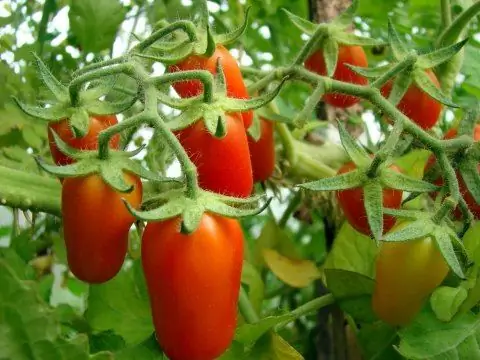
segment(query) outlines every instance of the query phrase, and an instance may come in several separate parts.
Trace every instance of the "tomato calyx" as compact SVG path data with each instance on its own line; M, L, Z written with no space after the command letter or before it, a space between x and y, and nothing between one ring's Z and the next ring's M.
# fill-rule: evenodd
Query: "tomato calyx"
M143 206L143 210L137 210L126 203L128 210L138 219L146 221L161 221L180 216L182 217L181 228L182 232L188 234L194 232L198 227L202 217L205 212L213 213L231 218L235 218L247 216L252 216L260 213L269 205L271 198L266 200L264 195L253 196L249 198L239 198L227 196L199 189L198 196L194 199L185 196L185 188L171 190L159 195L152 197L145 202ZM259 207L259 203L264 200L264 203Z
M133 186L126 183L124 179L123 173L127 172L138 175L139 177L153 181L163 182L167 182L175 184L180 184L179 180L160 177L160 176L146 169L137 162L130 159L144 149L141 147L133 151L128 152L111 149L110 150L108 159L100 159L96 150L90 151L83 151L69 147L52 129L51 133L58 148L62 153L77 161L69 165L59 166L51 165L47 163L40 157L35 157L38 164L42 169L51 174L61 178L70 177L78 177L95 174L99 174L106 183L119 192L127 193L132 191Z

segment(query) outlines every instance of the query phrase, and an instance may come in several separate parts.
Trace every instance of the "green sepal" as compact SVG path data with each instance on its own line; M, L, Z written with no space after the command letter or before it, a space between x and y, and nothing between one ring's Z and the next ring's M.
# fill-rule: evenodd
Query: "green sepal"
M124 193L128 193L132 191L135 186L127 184L124 178L122 169L117 167L117 163L106 161L100 163L99 168L99 172L104 181L113 188L120 192Z
M156 61L163 63L168 65L175 64L185 59L192 54L194 50L194 46L189 40L185 40L178 43L171 47L171 49L167 48L162 48L158 46L152 46L152 55L139 53L135 53L132 55L149 60Z
M111 102L96 100L92 100L85 104L84 107L88 113L98 115L108 115L121 113L127 110L134 105L138 99L135 95L135 97L128 98L122 101L116 102Z
M72 112L69 123L71 130L75 137L83 138L88 132L90 123L89 115L85 108L79 107L81 108L72 108Z
M50 134L51 133L54 140L55 144L60 151L62 153L72 158L79 159L80 159L85 155L88 153L84 152L83 152L75 148L68 146L68 144L61 139L55 131L51 128L49 130Z
M180 199L172 199L162 206L151 210L143 211L133 208L125 199L124 202L127 207L128 211L136 218L145 221L161 221L169 219L181 215L185 206L183 203L185 201L185 197Z
M409 71L403 71L397 75L394 80L392 88L390 93L388 99L393 105L397 105L406 93L408 89L412 82L412 73Z
M32 106L24 103L17 98L16 97L12 97L15 102L20 109L25 113L29 115L38 119L45 120L49 122L52 121L58 121L63 119L69 116L69 111L64 107L59 104L56 104L48 108L37 106Z
M438 248L445 260L448 264L452 271L461 279L466 279L461 265L455 252L452 242L452 235L450 232L446 232L443 226L438 226L438 224L436 228L432 234L436 242ZM456 234L453 234L456 239Z
M351 136L345 128L341 121L337 122L341 142L345 150L353 162L359 167L364 167L370 164L372 160L366 151L358 144L356 142Z
M473 136L474 130L477 120L478 116L479 118L480 106L478 105L474 107L467 110L459 125L457 130L458 136L466 135Z
M388 37L394 58L398 61L400 61L404 59L408 54L408 50L400 39L398 34L395 29L390 19L389 18L388 23Z
M282 11L284 11L289 19L293 24L295 26L300 30L308 35L312 35L317 30L318 24L313 23L303 18L292 13L284 8L282 8Z
M69 94L67 87L60 83L54 76L40 58L34 53L33 53L36 63L38 67L39 73L43 81L48 88L53 94L58 101L62 102L68 99Z
M352 1L351 5L335 18L332 20L332 24L336 24L342 26L342 27L346 27L350 26L353 22L356 11L357 12L359 1L357 0L352 0Z
M260 117L259 117L257 112L254 112L253 120L251 126L247 129L247 133L249 137L253 139L256 143L261 137L261 122Z
M222 64L222 58L218 57L216 61L216 73L214 77L214 91L217 93L222 95L227 94L227 91L226 80Z
M449 46L433 51L429 53L420 55L417 60L416 64L419 68L426 69L431 69L448 60L462 49L467 42L468 38Z
M314 191L324 191L343 190L361 187L365 183L366 177L363 172L357 169L352 171L331 177L325 178L318 180L302 184L297 185L298 187Z
M429 215L422 211L414 210L388 208L384 208L384 214L394 216L394 217L406 219L411 220L415 220L428 217L428 216Z
M440 188L438 186L428 182L409 177L403 174L387 168L382 168L380 175L380 180L383 186L387 188L396 189L411 192L425 192L436 191Z
M230 32L223 34L214 34L213 36L215 43L219 44L226 45L230 44L234 42L243 35L247 28L248 24L249 15L251 8L251 6L247 6L245 10L244 20L241 26L237 28Z
M380 183L377 179L373 179L365 183L363 190L364 205L366 212L369 225L374 239L379 240L383 233L383 191L382 187Z
M371 79L379 77L385 73L392 68L393 64L388 64L380 66L373 68L369 68L359 67L349 64L345 64L345 66L346 66L356 73L363 76Z
M112 75L97 81L93 81L79 94L80 98L80 103L89 102L87 101L96 100L112 91L119 77L118 75Z
M206 204L206 208L211 212L219 214L224 216L233 218L235 217L239 217L252 216L257 215L265 210L269 205L272 199L273 198L269 198L261 207L257 208L237 208L229 205L224 202L220 201L211 201Z
M323 55L325 63L327 75L329 77L333 77L337 64L338 58L338 54L339 50L337 40L331 37L327 37L322 41Z
M466 158L462 160L459 166L459 170L468 190L474 199L477 204L480 203L480 175L478 171L478 161L471 159Z
M410 240L419 239L427 236L433 231L435 226L430 220L421 219L408 224L407 226L395 231L387 233L381 240L388 242L401 242Z
M179 99L170 97L169 95L163 92L159 91L157 91L157 99L163 104L175 109L182 110L188 109L192 107L193 105L194 104L199 102L199 101L203 102L203 94L195 97Z
M205 210L203 204L199 204L192 200L186 198L186 201L191 203L191 205L185 208L182 213L181 232L184 233L189 234L195 231L199 226Z
M472 19L474 19L480 12L480 2L477 1L455 18L451 25L444 30L440 35L437 42L441 45L444 44L451 44L455 42L462 33Z
M416 85L433 98L445 105L454 108L458 108L459 106L450 101L444 93L438 88L435 85L424 71L424 70L417 69L413 75Z
M227 125L225 115L223 112L218 113L214 111L205 111L204 115L204 122L205 126L210 134L215 137L220 139L225 137L227 133Z
M359 36L352 33L348 33L344 31L339 31L334 33L334 37L338 44L352 46L356 45L361 46L382 46L387 44L385 41L364 37Z
M307 119L311 119L311 115L315 107L318 103L325 92L324 86L324 82L319 82L319 83L307 100L302 110L298 114L293 121L294 125L298 128L302 128L306 123Z

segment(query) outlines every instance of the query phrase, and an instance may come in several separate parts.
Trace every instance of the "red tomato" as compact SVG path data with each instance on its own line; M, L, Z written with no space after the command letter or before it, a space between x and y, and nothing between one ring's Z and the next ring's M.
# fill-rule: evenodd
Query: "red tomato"
M480 219L480 204L477 203L472 195L468 189L462 177L457 170L456 174L460 189L460 193L465 200L468 207L476 219ZM444 139L451 139L457 136L457 129L451 129L445 134ZM429 169L434 165L436 161L433 155L429 157L429 158L425 167L425 173ZM479 142L480 138L480 125L476 125L474 131L474 140ZM462 219L462 214L460 208L457 207L453 212L454 217L458 220ZM433 183L440 186L444 184L443 178L439 176ZM432 192L430 197L435 198L438 192ZM480 171L480 164L478 164L478 171Z
M76 161L61 152L56 145L50 129L54 130L59 137L71 147L83 150L94 150L98 148L98 133L105 129L118 123L117 119L115 115L97 115L93 116L90 116L89 131L84 137L80 138L75 137L66 119L58 122L53 122L49 124L48 136L50 149L53 159L57 165L67 165ZM120 135L116 134L110 141L110 148L119 149Z
M438 121L442 106L438 101L432 98L426 93L414 84L411 84L404 96L397 105L397 108L405 115L422 128L427 130L433 127ZM384 97L388 98L393 85L393 81L389 81L381 88L381 92ZM425 70L426 73L437 88L441 87L434 73L430 70Z
M237 307L240 285L244 242L242 230L238 221L220 216L206 213L202 218L198 229L190 235L180 233L180 219L176 218L165 221L148 223L145 229L142 240L142 263L149 294L157 340L165 353L171 360L211 360L216 358L228 348L233 338L236 326Z
M261 135L257 142L248 135L248 141L251 159L254 182L264 181L270 177L274 171L275 165L274 128L274 123L266 119L260 118L261 131Z
M371 236L371 232L367 217L366 211L363 200L363 188L354 188L352 189L337 191L337 198L346 218L349 222L357 231L366 235ZM383 189L383 207L396 209L400 208L402 199L402 191L394 189ZM384 233L391 229L394 225L396 221L395 217L388 215L383 215L383 229ZM354 170L356 167L354 163L350 162L339 169L338 174L346 173ZM390 168L391 169L401 173L401 170L393 164Z
M398 242L382 242L376 261L376 282L372 302L373 309L379 318L393 326L400 325L405 325L412 321L421 309L425 301L435 288L439 286L450 271L448 265L439 251L433 239L429 236L420 239ZM403 223L393 229L398 230L408 223Z
M359 85L367 85L368 82L366 78L354 72L345 65L348 64L360 67L367 67L368 65L366 54L361 46L340 46L338 56L337 65L332 79ZM353 96L336 93L332 93L328 94L325 94L323 98L326 103L339 108L346 108L358 103L360 99ZM305 62L305 67L309 70L324 76L328 75L325 62L322 51L318 50L311 55Z
M69 268L76 277L83 281L90 283L101 283L107 281L116 275L122 266L127 251L129 230L135 218L130 214L121 199L125 198L133 207L137 207L141 204L142 194L142 183L138 177L130 173L125 173L124 178L127 183L135 186L131 193L119 193L106 184L99 175L89 175L85 177L69 178L64 179L62 190L62 209L65 241Z
M206 129L202 119L187 128L176 132L176 135L192 161L197 166L199 184L201 188L225 195L240 197L247 197L251 194L253 186L252 166L251 165L246 133L240 116L233 114L226 114L227 132L225 137L220 139L213 136Z
M248 99L249 97L240 69L235 59L224 46L218 44L213 55L208 58L195 55L191 56L177 64L168 67L168 71L173 72L191 70L198 70L202 69L210 71L212 74L216 74L216 63L218 58L221 58L221 62L225 76L227 91L227 96L242 99ZM198 80L175 82L173 87L181 97L192 97L203 93L203 84ZM251 125L253 118L253 111L249 110L242 113L244 123L246 129Z

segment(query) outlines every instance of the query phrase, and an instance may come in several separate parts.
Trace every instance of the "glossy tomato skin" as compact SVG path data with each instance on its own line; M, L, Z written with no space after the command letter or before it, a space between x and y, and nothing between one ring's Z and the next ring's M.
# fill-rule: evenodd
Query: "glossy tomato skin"
M130 214L121 199L125 198L133 207L138 208L142 198L142 183L136 175L125 173L124 178L127 183L135 186L131 193L119 193L106 184L100 176L96 175L65 179L62 188L62 210L65 241L69 268L78 279L90 283L102 283L108 281L117 274L123 263L127 251L129 230L135 218Z
M434 240L430 237L402 242L382 242L376 261L376 281L372 301L373 310L379 318L393 326L400 326L409 324L421 309L426 299L442 282L449 272L449 267L437 247ZM398 230L399 226L393 229Z
M252 137L248 136L248 141L251 159L254 182L265 181L272 175L275 167L275 155L274 132L274 123L264 118L260 118L261 135L257 142Z
M404 96L397 105L397 108L405 115L417 124L417 125L426 130L431 129L438 121L442 108L441 104L414 84L411 84ZM384 97L388 98L393 86L393 81L389 81L381 88L381 92ZM431 70L426 70L426 73L438 89L440 85L436 76Z
M221 62L225 77L227 89L227 96L242 99L248 99L249 97L239 66L235 59L224 46L218 44L213 55L209 58L196 55L191 56L177 64L168 67L168 72L173 72L191 70L198 70L202 69L207 70L213 74L216 74L216 67L217 59L221 57ZM203 90L203 84L198 80L191 80L187 81L177 82L173 84L174 88L181 97L192 97L201 94ZM253 111L251 110L242 113L242 117L246 128L250 126L253 120Z
M337 64L336 68L334 72L333 79L359 85L367 85L368 81L366 78L354 72L345 65L348 64L360 67L368 67L368 63L366 55L362 47L358 46L340 46L339 49ZM323 98L327 104L340 108L346 108L352 106L360 101L360 99L353 96L341 94L329 93L331 94L325 94ZM313 53L305 62L305 67L309 70L323 76L327 76L326 64L321 50L320 50Z
M73 163L74 160L61 152L56 145L50 129L51 129L65 142L71 147L82 150L94 150L98 148L98 134L103 130L118 123L117 117L114 115L107 115L103 116L97 115L93 115L89 117L89 131L83 138L76 138L71 130L67 120L62 120L58 122L50 123L48 126L48 137L50 150L55 163L58 165L67 165ZM120 135L116 134L110 141L109 146L114 149L119 149Z
M357 231L366 235L371 236L371 232L367 217L366 210L363 201L363 188L354 188L352 189L337 191L337 198L345 216L349 222ZM391 208L396 209L400 208L402 199L402 191L394 189L383 189L383 206L386 208ZM384 233L391 229L394 225L396 220L395 217L388 215L383 215L383 229ZM338 174L347 173L356 169L355 163L351 162L346 164L339 169ZM401 172L397 166L393 165L389 168L396 171Z
M477 203L472 195L468 189L460 173L457 170L456 175L459 184L460 192L462 196L465 200L470 210L476 219L480 219L480 204ZM457 137L457 129L451 129L445 134L444 139L452 139ZM431 155L428 160L424 171L427 172L430 167L434 165L436 161L434 156ZM480 141L480 125L476 125L474 129L474 141ZM462 215L461 211L458 206L453 212L454 217L458 220L462 219ZM438 177L433 183L437 185L442 186L444 182L442 177ZM434 198L437 196L437 192L432 192L430 197ZM477 168L480 173L480 163Z
M251 194L253 187L253 180L251 163L247 137L241 118L235 114L227 115L226 116L226 126L227 132L226 136L220 139L215 137L209 133L204 124L203 120L199 120L188 128L175 132L177 137L192 161L197 166L199 184L201 188L225 195L240 197L247 197Z
M149 294L157 340L165 354L172 360L211 360L216 358L228 348L234 336L236 325L237 307L240 285L244 242L242 230L238 221L213 214L204 213L197 230L190 235L180 234L180 218L175 218L166 221L147 223L142 239L142 263Z

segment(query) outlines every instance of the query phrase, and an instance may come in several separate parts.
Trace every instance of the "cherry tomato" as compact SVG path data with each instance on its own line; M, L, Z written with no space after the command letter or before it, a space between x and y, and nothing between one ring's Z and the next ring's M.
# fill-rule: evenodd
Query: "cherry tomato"
M356 73L347 67L346 64L353 65L359 67L367 67L368 63L366 55L362 47L358 46L340 46L339 49L337 64L334 72L333 79L359 85L367 85L368 81L366 78ZM358 97L336 93L328 93L330 94L325 94L323 98L326 103L339 108L347 108L361 101ZM311 55L305 62L305 67L309 70L324 76L328 75L323 54L321 50L318 50Z
M354 228L359 232L369 236L372 236L368 221L363 199L363 188L354 188L352 189L337 191L337 198L346 218L352 226ZM402 191L394 189L383 189L383 207L396 209L400 208L402 199ZM396 220L393 216L383 214L383 227L384 233L391 229L394 225ZM352 162L346 164L339 169L338 174L346 173L356 169L356 165ZM401 173L401 170L393 164L390 168L391 169Z
M213 55L208 58L196 55L191 56L177 64L168 67L168 71L173 72L189 70L198 70L202 69L210 71L212 74L216 74L216 63L218 58L221 58L221 62L225 76L227 91L227 96L242 99L248 99L249 97L240 69L235 59L224 46L218 44ZM173 87L181 97L192 97L203 93L203 84L198 80L190 80L173 83ZM246 129L251 125L253 118L253 112L250 110L242 113L244 123Z
M442 106L438 101L432 98L415 84L411 84L407 91L398 104L397 107L401 112L413 121L419 126L424 129L427 130L433 127L438 121ZM393 86L393 81L389 81L381 88L381 92L384 97L388 98L389 95ZM437 88L441 88L436 76L431 70L426 70L426 73Z
M225 195L240 197L247 197L252 193L253 183L252 169L246 133L241 118L236 114L226 114L227 132L226 136L220 139L215 137L209 133L205 127L203 120L199 120L188 128L176 132L176 135L192 161L197 166L199 184L201 188Z
M117 119L115 115L106 115L104 116L97 115L93 116L90 116L89 131L84 137L80 138L75 137L66 119L49 124L48 136L50 149L53 159L57 165L67 165L73 163L75 160L62 153L56 145L52 134L50 130L51 129L65 142L72 148L84 150L94 150L98 148L98 133L105 129L118 123ZM110 148L119 149L120 135L116 134L110 141Z
M392 325L405 325L412 321L422 307L424 302L434 289L441 284L449 271L448 265L438 249L434 240L430 236L420 239L398 242L382 242L376 261L376 282L372 302L373 309L379 318ZM397 230L407 224L403 223L393 229Z
M480 219L480 204L477 203L472 195L468 189L463 179L463 178L457 170L456 175L459 184L461 196L465 199L468 207L476 219ZM445 134L444 139L451 139L457 136L457 129L451 129ZM435 164L436 160L432 154L428 160L425 168L425 172ZM474 141L480 141L480 125L476 125L474 131ZM458 206L453 212L454 217L458 220L462 219L462 214L460 209ZM443 178L439 176L433 183L440 186L444 184ZM437 192L432 192L430 197L434 198L437 196ZM480 164L478 164L477 170L480 171Z
M165 221L148 223L145 229L142 240L142 263L148 289L157 339L162 349L171 360L211 360L216 358L228 348L233 338L236 326L237 307L240 285L244 240L239 221L212 214L205 213L197 230L190 235L180 233L180 219L176 218Z
M253 175L254 182L264 181L270 177L274 171L275 165L274 128L274 123L266 119L260 118L261 133L260 138L256 141L248 135L248 141L251 159Z
M62 207L64 234L69 268L76 277L83 281L90 283L101 283L107 281L116 275L122 266L127 251L129 230L135 218L130 214L121 199L125 198L133 207L139 207L142 197L142 183L138 177L130 173L125 173L124 178L127 183L133 185L134 189L129 193L119 193L106 184L99 175L90 175L82 177L64 179L62 190Z

